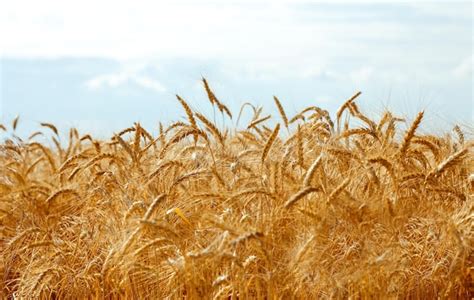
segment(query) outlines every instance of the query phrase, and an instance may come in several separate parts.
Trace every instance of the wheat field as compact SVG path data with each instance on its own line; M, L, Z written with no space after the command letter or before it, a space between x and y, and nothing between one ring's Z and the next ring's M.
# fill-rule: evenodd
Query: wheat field
M293 116L287 115L277 97L271 105L280 113L271 117L261 108L245 102L238 115L218 99L204 78L203 90L217 114L206 116L191 108L183 97L176 96L187 119L166 125L160 123L158 132L154 135L137 123L105 140L72 129L62 137L53 124L43 123L28 137L18 137L15 132L21 120L0 127L10 137L0 143L0 298L89 299L250 299L407 298L414 299L457 298L470 299L474 294L474 195L473 141L459 126L438 135L422 134L424 112L409 117L413 121L407 121L387 111L376 120L366 116L358 107L360 92L344 102L333 117L321 107L310 106ZM249 124L229 125L240 123L243 115L250 116Z

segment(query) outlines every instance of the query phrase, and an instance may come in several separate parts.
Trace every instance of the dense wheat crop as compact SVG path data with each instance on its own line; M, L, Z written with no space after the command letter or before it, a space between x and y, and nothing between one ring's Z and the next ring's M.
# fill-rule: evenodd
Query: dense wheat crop
M239 115L234 115L204 81L205 91L221 123L192 109L183 98L177 97L188 121L159 126L159 132L154 135L138 124L117 133L108 140L100 140L71 128L69 136L60 136L54 125L45 123L29 138L15 136L15 128L22 124L17 118L12 126L1 126L8 136L0 145L0 277L2 297L39 298L150 298L265 299L370 297L431 298L436 297L469 298L473 295L474 199L472 139L459 128L437 135L422 134L423 112L409 122L387 112L375 120L369 118L360 111L356 103L359 92L344 103L333 118L324 110L313 105L293 116L287 115L276 96L274 102L278 116L267 116L261 108L244 103ZM233 126L242 115L251 115L250 123ZM34 142L46 135L49 142Z

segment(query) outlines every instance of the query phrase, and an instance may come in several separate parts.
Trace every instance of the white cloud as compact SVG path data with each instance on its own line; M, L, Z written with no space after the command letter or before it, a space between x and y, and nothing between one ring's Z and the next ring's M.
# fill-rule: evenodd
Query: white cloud
M360 22L350 24L343 20L345 15L344 4L335 9L327 10L315 8L303 11L294 7L295 3L329 3L329 1L244 1L231 2L215 1L169 1L145 0L139 1L105 0L97 1L93 0L73 1L48 0L40 1L17 0L5 2L0 12L0 31L3 53L7 56L46 57L69 56L97 56L121 59L182 57L231 59L259 61L264 60L287 61L304 57L327 57L354 51L361 55L361 44L354 43L354 39L396 39L407 35L412 31L403 24L391 24L387 22ZM340 3L370 3L370 1L336 1ZM302 18L302 12L310 14L310 22ZM341 21L331 22L324 18L332 16Z
M166 88L158 81L147 76L137 74L133 72L122 71L118 73L108 74L99 75L86 81L85 84L86 87L91 90L95 90L103 88L115 88L121 86L130 84L134 84L138 86L146 89L150 89L157 92L165 92Z
M0 48L3 56L14 57L101 57L117 59L123 62L138 60L145 62L182 58L206 61L216 61L237 77L247 75L249 79L261 80L291 78L333 77L347 76L342 70L355 70L348 76L356 83L366 82L369 78L382 72L393 77L398 70L408 71L417 70L427 78L435 76L427 67L442 63L451 66L465 55L466 40L471 39L472 32L464 24L451 21L424 24L424 16L434 16L440 19L459 15L465 17L469 12L469 3L461 5L447 5L441 1L416 1L415 5L408 1L328 0L324 1L256 0L225 1L101 0L68 1L64 0L48 0L38 1L16 0L3 3L0 12ZM164 91L164 87L154 79L135 73L121 72L116 74L105 74L89 80L86 85L91 89L132 83L156 91ZM416 17L416 22L404 15L404 9L410 10ZM372 4L390 3L387 7L381 6L370 12ZM305 7L294 4L327 3L321 6L316 5ZM389 11L393 5L400 5L398 13ZM349 4L368 4L359 10ZM461 67L455 74L465 74L467 67ZM355 69L362 64L371 64L370 68ZM352 21L347 19L348 15L356 16ZM389 20L383 19L384 14L389 14Z
M468 57L461 62L458 66L453 69L453 73L456 77L461 78L472 78L473 70L474 56L470 55L472 56Z
M358 84L365 83L371 78L374 73L374 68L373 68L369 66L365 66L363 67L355 70L351 72L350 71L349 77L354 83Z
M141 76L137 76L139 77L134 77L134 79L135 83L142 87L147 88L154 90L158 92L165 92L166 90L166 88L159 82L150 78L151 77Z
M436 16L447 16L457 18L463 17L464 18L472 18L472 6L472 2L468 0L460 1L450 1L442 0L432 1L428 0L424 1L418 1L407 1L406 3L411 6L416 8L422 12L430 14ZM471 5L471 7L469 10L469 5ZM465 9L467 5L468 9Z
M92 90L97 89L104 87L116 87L122 84L128 80L128 77L124 74L118 73L120 74L112 74L100 75L93 78L87 81L85 84L88 88Z

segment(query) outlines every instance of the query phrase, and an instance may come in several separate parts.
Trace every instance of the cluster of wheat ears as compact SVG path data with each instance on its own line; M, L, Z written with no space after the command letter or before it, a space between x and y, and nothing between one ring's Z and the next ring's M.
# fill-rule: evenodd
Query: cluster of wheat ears
M0 143L0 296L18 298L170 298L245 299L405 297L416 298L450 297L467 298L473 296L474 198L472 142L458 127L444 135L421 135L418 128L423 120L423 111L410 123L387 112L376 122L360 112L355 100L361 93L357 93L342 105L333 120L327 111L315 106L308 107L293 117L287 116L277 97L273 98L280 116L263 115L262 108L245 103L238 114L253 113L251 122L242 128L218 125L202 114L193 110L183 98L176 96L188 119L160 127L156 137L137 123L116 134L109 140L99 140L71 128L68 140L61 140L54 124L42 123L44 132L35 132L27 139L16 136L17 118L9 128L0 125L11 136ZM224 118L233 119L232 113L214 94L203 78L204 87L210 102ZM49 142L34 142L47 133ZM407 130L399 130L405 122Z

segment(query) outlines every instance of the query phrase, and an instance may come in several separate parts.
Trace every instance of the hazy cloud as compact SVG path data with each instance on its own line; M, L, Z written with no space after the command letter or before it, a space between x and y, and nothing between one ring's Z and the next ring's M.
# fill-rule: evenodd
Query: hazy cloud
M165 92L166 88L158 81L147 76L126 72L121 72L113 74L107 74L99 75L90 79L85 82L85 85L88 89L93 90L104 88L116 88L124 85L133 84L146 89L150 89L157 92Z
M473 69L472 71L473 67L474 60L472 54L471 56L462 61L459 65L454 68L453 73L456 76L462 78L471 78L472 80Z
M374 68L373 68L369 66L365 66L361 68L353 71L352 71L349 76L351 80L355 83L364 83L368 81L374 73Z

